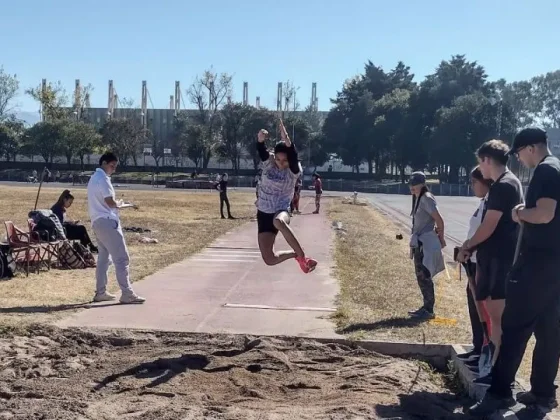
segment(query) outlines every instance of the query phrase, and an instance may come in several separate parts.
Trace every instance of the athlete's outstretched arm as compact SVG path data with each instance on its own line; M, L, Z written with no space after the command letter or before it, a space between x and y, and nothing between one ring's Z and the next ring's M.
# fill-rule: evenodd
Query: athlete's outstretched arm
M282 119L279 120L281 138L284 142L288 148L287 156L290 169L293 174L299 174L301 170L301 167L299 163L297 150L296 150L295 146L291 140L283 123Z
M268 160L270 158L270 154L266 148L265 143L266 138L268 137L268 133L265 129L261 129L258 134L258 139L256 147L259 154L260 159L264 162Z

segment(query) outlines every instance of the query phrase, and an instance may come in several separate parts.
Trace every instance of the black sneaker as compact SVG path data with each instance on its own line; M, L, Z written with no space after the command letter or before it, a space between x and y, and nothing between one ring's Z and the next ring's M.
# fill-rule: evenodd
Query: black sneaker
M516 401L526 406L538 405L545 408L550 410L554 409L558 407L558 402L555 397L541 397L536 395L529 391L530 392L521 392L516 395Z
M515 400L511 397L506 398L502 398L496 397L489 393L486 393L483 399L474 405L469 408L468 413L474 416L489 416L500 410L508 409L512 407L516 404Z
M408 311L408 314L411 316L415 316L423 311L424 311L424 307L422 307L418 309L413 311Z
M473 381L474 384L484 386L491 386L492 378L492 376L491 375L487 375L478 378Z
M464 361L464 365L471 371L474 372L478 372L479 370L479 357Z
M472 350L470 351L462 354L458 354L457 357L459 360L464 361L473 360L471 359L477 358L477 360L480 356L480 352L479 352Z
M419 310L409 312L409 315L414 318L419 319L427 319L425 320L433 319L435 318L435 314L424 308L420 308Z

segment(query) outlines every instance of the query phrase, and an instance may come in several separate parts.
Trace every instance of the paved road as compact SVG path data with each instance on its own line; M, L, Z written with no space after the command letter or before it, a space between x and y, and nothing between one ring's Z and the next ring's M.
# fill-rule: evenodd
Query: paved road
M448 245L446 248L447 255L452 255L453 247L462 244L466 238L468 231L468 223L478 204L478 199L474 197L455 197L439 196L436 198L446 227L446 238ZM389 216L403 226L403 234L409 232L411 221L410 215L411 207L411 197L403 195L368 194L363 195L377 208Z

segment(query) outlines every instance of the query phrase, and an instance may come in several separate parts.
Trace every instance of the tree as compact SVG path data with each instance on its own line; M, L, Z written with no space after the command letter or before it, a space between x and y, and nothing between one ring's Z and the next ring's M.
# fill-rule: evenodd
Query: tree
M136 160L141 148L145 142L148 135L149 135L138 120L125 118L114 118L105 122L101 130L102 140L101 142L103 146L112 150L117 155L125 167L131 157L136 165Z
M239 169L242 155L244 147L243 140L246 128L245 127L252 114L252 107L246 106L240 103L228 103L222 108L221 112L222 140L217 149L219 155L230 160L235 174Z
M246 119L242 135L241 141L244 148L251 158L253 162L254 169L257 170L261 161L256 150L256 144L257 134L260 129L266 129L274 138L277 116L275 113L265 108L259 108L249 107L250 113Z
M71 164L72 157L78 157L81 163L82 171L84 167L84 157L87 155L92 153L101 143L101 136L97 131L93 125L82 121L68 121L63 127L63 141L62 150L67 160L67 164Z
M538 104L535 98L535 94L533 84L528 81L523 81L508 83L504 79L500 79L495 84L496 91L498 94L498 100L501 100L510 107L519 128L530 126L534 123L538 113Z
M412 144L407 122L409 108L410 106L411 94L411 90L397 88L385 95L377 101L375 105L378 116L374 123L378 133L388 139L391 159L396 163L399 170L402 184L405 182L405 168L412 163L415 150L414 144Z
M26 93L34 99L41 105L41 109L43 121L51 121L67 119L72 116L72 111L68 106L69 102L69 98L65 90L60 81L56 83L48 83L43 90L41 85L35 88L26 89Z
M10 117L14 109L13 101L17 95L19 88L19 82L16 75L7 74L2 66L0 66L0 122Z
M533 78L531 82L533 86L535 106L538 111L538 117L544 127L560 128L560 70L556 70Z
M474 152L484 142L498 135L498 105L480 92L457 97L450 107L441 108L438 112L437 119L437 124L434 130L435 145L439 151L439 159L449 166L448 182L456 184L459 180L459 174L461 167L467 174L475 163ZM513 136L515 123L513 119L511 110L507 105L502 108L501 119L501 128L502 138Z
M25 133L23 141L23 148L26 152L26 154L39 154L47 164L51 164L54 162L54 158L61 155L63 151L64 125L59 121L47 121L45 122L38 123L28 129Z
M21 143L25 132L24 124L12 117L12 118L6 120L0 124L0 157L4 156L9 163L13 159L15 162L16 157L20 150L22 145Z
M231 96L232 88L232 77L226 73L218 74L211 69L205 71L201 77L197 77L195 81L187 91L188 96L197 109L197 113L194 119L196 124L200 126L199 146L203 149L202 163L203 169L207 168L208 164L213 153L221 141L220 136L221 128L220 124L221 118L218 111L224 104L227 99Z

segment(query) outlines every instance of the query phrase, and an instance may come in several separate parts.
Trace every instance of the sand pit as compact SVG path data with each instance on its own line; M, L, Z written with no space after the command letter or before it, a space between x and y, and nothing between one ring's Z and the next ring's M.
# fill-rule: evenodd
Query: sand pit
M153 332L62 330L38 326L28 336L0 337L0 419L46 419L69 420L141 419L145 420L228 419L430 419L465 418L461 413L464 402L447 389L442 376L433 372L423 363L392 358L367 351L334 344L321 344L311 340L293 340L256 337L176 334Z

